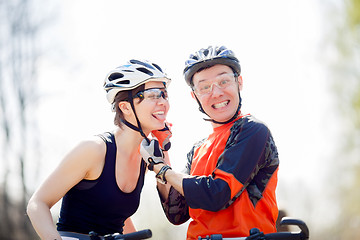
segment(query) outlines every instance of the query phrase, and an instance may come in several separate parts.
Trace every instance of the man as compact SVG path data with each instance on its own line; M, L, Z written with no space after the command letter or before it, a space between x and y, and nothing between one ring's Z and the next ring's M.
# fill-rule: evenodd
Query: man
M250 229L257 227L264 233L276 232L276 221L278 213L275 193L279 160L276 146L269 130L265 125L250 115L241 114L241 101L240 92L243 86L240 64L233 52L225 47L210 47L202 49L191 55L187 61L184 71L185 80L192 90L191 95L197 102L201 111L208 116L214 131L205 139L197 143L188 154L188 160L185 173L178 173L172 170L166 152L164 157L155 138L150 144L143 141L141 148L141 153L144 159L148 161L150 169L157 173L156 177L164 184L158 184L158 189L166 217L174 224L181 224L191 218L186 239L191 240L213 234L220 234L224 237L239 237L248 236ZM160 147L165 144L163 139L159 139ZM164 131L164 135L170 134L170 131Z

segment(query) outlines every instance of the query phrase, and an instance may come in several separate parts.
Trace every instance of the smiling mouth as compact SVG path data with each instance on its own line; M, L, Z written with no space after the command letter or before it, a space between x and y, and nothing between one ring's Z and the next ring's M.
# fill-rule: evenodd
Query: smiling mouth
M156 111L158 112L154 112L152 115L154 118L159 119L164 119L165 117L165 112L163 111Z
M228 105L230 101L229 100L227 101L222 102L220 103L214 104L211 106L215 109L218 109L224 107Z

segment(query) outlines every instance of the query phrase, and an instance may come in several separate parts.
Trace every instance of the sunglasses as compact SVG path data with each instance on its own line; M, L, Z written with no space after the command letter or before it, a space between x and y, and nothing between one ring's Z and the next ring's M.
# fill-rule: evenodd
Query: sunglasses
M146 99L153 100L157 100L161 98L161 96L164 100L168 100L168 94L166 90L167 89L161 88L149 88L151 89L146 89L142 91L140 91L134 95L134 98Z
M197 84L197 86L193 86L193 91L199 95L205 95L211 93L213 89L213 87L215 84L218 88L223 89L228 87L237 81L236 80L237 75L231 74L223 74L212 80L213 81L209 80L202 81Z

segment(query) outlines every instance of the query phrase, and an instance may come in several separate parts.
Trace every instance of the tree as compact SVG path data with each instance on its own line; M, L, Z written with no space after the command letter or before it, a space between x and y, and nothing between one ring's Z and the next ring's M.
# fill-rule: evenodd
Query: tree
M333 84L333 88L337 101L336 112L339 117L340 136L335 141L339 144L338 154L332 162L336 169L332 174L331 178L333 179L336 191L334 195L338 198L339 214L336 226L332 226L323 237L327 239L357 239L360 234L360 194L359 190L360 186L360 68L360 0L347 0L340 3L342 5L331 9L331 18L335 23L336 28L331 30L331 34L329 38L331 42L326 56L329 60L330 74L329 78Z
M38 17L34 8L35 2L30 0L16 0L12 1L0 0L0 93L0 152L0 175L0 239L35 239L35 233L25 213L25 211L29 195L27 183L28 179L26 168L34 163L37 141L35 132L36 128L35 114L37 94L36 95L37 63L39 52L36 46L40 23L34 17Z

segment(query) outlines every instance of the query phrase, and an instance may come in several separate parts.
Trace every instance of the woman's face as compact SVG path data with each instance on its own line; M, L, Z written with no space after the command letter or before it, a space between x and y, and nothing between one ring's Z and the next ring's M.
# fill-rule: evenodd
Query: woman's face
M162 82L157 82L153 81L145 84L144 91L139 92L134 99L135 110L140 122L142 128L145 134L149 134L152 130L158 130L164 128L167 114L169 109L169 104L167 96L166 88Z

